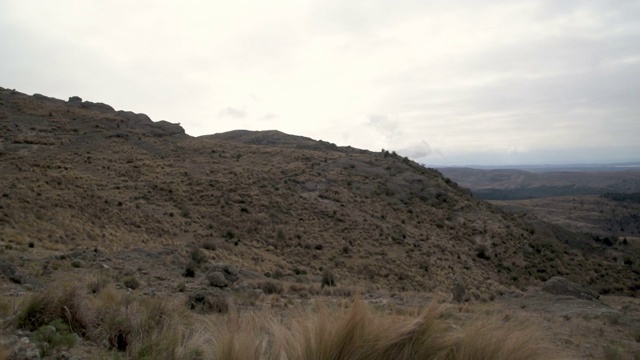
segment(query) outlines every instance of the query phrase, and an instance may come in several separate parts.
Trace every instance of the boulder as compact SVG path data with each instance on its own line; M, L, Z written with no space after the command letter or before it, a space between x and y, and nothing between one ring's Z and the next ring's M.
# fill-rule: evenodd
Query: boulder
M590 300L594 300L599 298L599 296L596 292L586 288L563 277L556 276L546 281L542 287L542 291L556 295L562 295L575 297L581 299Z

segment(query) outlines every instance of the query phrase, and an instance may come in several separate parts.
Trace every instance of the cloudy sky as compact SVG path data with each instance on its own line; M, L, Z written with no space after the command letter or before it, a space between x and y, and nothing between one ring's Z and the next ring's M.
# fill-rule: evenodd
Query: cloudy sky
M31 94L38 93L64 99L74 95L121 109L147 113L152 119L178 122L193 136L239 129L263 130L271 129L371 150L390 149L429 165L484 164L598 163L640 160L640 1L505 0L501 1L348 0L190 1L61 1L1 0L0 5L0 86Z

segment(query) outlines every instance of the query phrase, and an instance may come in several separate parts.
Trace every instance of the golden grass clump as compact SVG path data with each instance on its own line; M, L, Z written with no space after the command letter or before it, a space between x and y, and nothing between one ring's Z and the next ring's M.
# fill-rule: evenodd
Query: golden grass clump
M481 360L520 359L529 360L558 358L544 346L540 336L518 324L492 320L475 320L457 329L443 319L440 308L433 304L416 316L386 315L374 312L363 301L355 301L349 309L321 306L313 311L300 312L290 317L277 318L269 315L252 313L241 317L232 313L217 328L213 346L218 359L231 360L273 360L277 359L298 360L446 360Z
M558 359L560 355L552 352L551 348L544 345L545 341L540 333L521 324L509 322L493 318L478 318L470 321L468 325L459 330L454 336L454 341L445 359L483 359L506 360L514 359L523 360L550 359Z
M91 330L93 321L92 314L86 306L87 298L78 287L68 286L54 288L50 288L45 291L31 295L26 299L18 313L16 319L18 327L31 331L34 331L43 325L47 325L57 319L61 319L69 326L70 330L81 336L87 336Z
M108 351L118 352L130 359L149 359L172 360L182 359L257 360L463 360L530 360L558 358L535 331L524 327L513 320L489 319L474 319L455 324L444 316L443 306L433 303L421 312L409 315L396 313L389 314L375 309L358 299L345 305L316 303L306 309L291 309L284 313L265 310L250 311L240 314L231 306L229 313L195 314L179 299L162 299L118 292L111 285L91 297L81 292L79 287L67 287L52 289L30 296L19 308L15 322L18 328L33 330L60 318L78 335L97 344L104 344Z

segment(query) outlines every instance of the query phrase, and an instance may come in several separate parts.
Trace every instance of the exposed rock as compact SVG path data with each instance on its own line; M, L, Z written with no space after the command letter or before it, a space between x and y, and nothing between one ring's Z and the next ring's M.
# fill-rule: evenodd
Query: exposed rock
M46 96L41 94L36 93L32 96L36 99L53 103L57 103L60 104L65 102L62 100L51 97Z
M555 295L561 295L572 296L580 299L591 300L599 299L599 295L595 292L584 287L576 283L572 282L565 278L556 276L557 277L553 277L545 282L541 290Z
M109 112L116 111L111 106L100 102L96 103L87 101L83 101L85 102L82 102L81 107L83 108L101 111L105 111Z
M76 96L70 96L68 102L71 103L80 104L82 103L82 99L80 97Z
M155 133L156 136L161 135L176 135L176 134L180 135L185 134L185 130L178 124L169 122L164 120L161 120L157 122L156 121L155 126L161 130L162 130L162 133L156 134Z

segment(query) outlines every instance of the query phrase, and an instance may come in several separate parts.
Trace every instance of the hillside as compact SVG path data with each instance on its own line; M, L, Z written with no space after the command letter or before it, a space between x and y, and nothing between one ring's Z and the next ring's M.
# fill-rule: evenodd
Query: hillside
M26 248L30 242L37 249L65 252L97 251L108 259L129 258L125 271L156 270L158 256L167 261L158 271L164 274L155 287L159 292L180 278L194 248L202 248L208 263L228 263L255 276L268 276L304 283L317 283L325 269L334 272L339 284L375 289L426 291L448 291L456 279L463 282L473 297L491 298L511 288L526 288L559 273L597 288L605 287L611 291L635 294L634 268L595 256L585 256L583 240L542 225L533 225L472 197L468 191L445 179L439 172L392 155L337 147L279 133L235 132L199 138L189 137L180 126L164 122L152 122L148 117L73 98L68 102L3 89L0 93L1 159L0 238L4 244L24 249L26 257L37 262L37 251Z
M394 347L397 333L428 322L415 322L411 314L434 299L452 303L438 318L450 347L481 332L494 339L515 334L522 345L543 349L531 327L549 329L549 338L560 348L570 347L576 358L600 358L603 354L639 351L640 303L623 295L637 296L640 265L630 254L637 252L637 241L609 243L580 235L525 214L507 212L479 199L438 172L387 152L371 152L272 131L238 131L193 138L178 125L73 97L65 101L0 88L0 339L0 357L29 350L29 341L42 345L38 337L61 317L83 341L72 353L79 358L123 358L209 359L215 350L220 358L247 358L220 354L227 346L243 348L245 343L226 343L221 333L235 334L239 342L262 336L267 344L276 336L297 345L301 333L285 334L291 320L300 326L317 321L318 330L349 323L351 316L363 320L373 337L381 326L394 328L374 341ZM539 292L545 280L559 274L604 295L602 301ZM358 293L367 304L347 312L330 307L315 314L304 313L321 301L339 302ZM488 330L478 331L474 321L489 314L497 314ZM324 310L345 317L347 322L329 320ZM519 327L517 317L524 317L529 336ZM256 322L269 331L254 334ZM186 356L193 349L209 356Z

